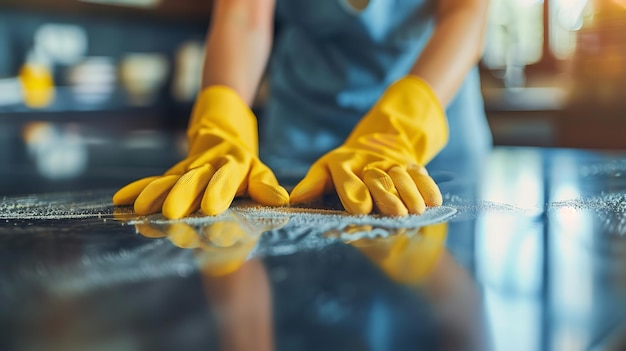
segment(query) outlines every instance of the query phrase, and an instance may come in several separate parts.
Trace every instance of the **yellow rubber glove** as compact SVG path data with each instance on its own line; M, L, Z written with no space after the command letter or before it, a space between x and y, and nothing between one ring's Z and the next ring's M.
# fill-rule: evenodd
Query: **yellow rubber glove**
M141 179L125 186L114 195L113 200L114 205L134 204L136 214L145 215L162 211L163 215L170 219L180 219L200 209L207 215L217 215L226 210L236 196L249 196L259 203L270 206L280 206L289 204L289 196L286 190L280 186L273 172L258 159L258 136L256 119L253 113L235 91L225 86L214 86L206 89L198 96L189 125L187 135L190 147L187 157L170 169L163 175Z
M437 98L427 84L421 79L415 76L408 76L392 84L368 113L356 126L343 145L327 153L314 163L305 177L292 191L290 200L292 204L311 201L334 188L347 212L355 214L369 214L373 209L373 203L384 215L399 216L424 213L425 206L438 206L442 204L442 197L439 189L424 167L445 145L448 139L448 128L444 112Z
M422 282L430 275L445 249L445 241L447 234L447 222L416 229L412 229L382 238L365 238L350 242L351 245L357 248L375 264L389 277L396 282L404 284L418 284Z

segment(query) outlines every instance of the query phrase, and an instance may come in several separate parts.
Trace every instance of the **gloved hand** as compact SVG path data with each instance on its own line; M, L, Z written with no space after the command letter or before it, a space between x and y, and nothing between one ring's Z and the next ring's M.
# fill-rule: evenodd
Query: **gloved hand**
M256 119L253 113L235 91L225 86L214 86L206 89L198 96L189 125L187 135L190 147L187 157L160 176L148 177L129 184L118 191L113 198L114 205L134 204L136 214L145 215L162 211L163 215L170 219L178 219L187 216L201 208L206 215L218 215L229 207L234 197L248 195L254 200L264 205L279 206L288 204L289 196L286 190L280 186L274 174L258 157L258 136Z
M438 206L442 204L442 196L437 186L424 167L447 143L448 135L447 123L443 109L429 86L421 79L415 76L408 76L392 84L368 113L356 126L343 145L327 153L314 163L305 177L292 191L290 200L292 204L310 201L333 189L336 190L346 211L353 214L368 214L373 210L373 202L380 212L386 215L399 216L424 213L426 206Z

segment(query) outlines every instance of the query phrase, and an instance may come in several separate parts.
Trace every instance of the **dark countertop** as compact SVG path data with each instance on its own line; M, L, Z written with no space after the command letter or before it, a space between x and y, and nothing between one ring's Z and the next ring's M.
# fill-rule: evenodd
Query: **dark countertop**
M453 173L435 173L445 198L445 208L429 209L425 218L390 219L347 217L337 210L337 199L329 198L315 205L327 209L316 211L300 208L260 210L241 200L223 216L166 222L160 216L136 217L129 208L112 208L109 200L113 190L3 198L0 203L0 350L440 350L626 350L626 154L552 149L496 148L479 183ZM456 212L436 225L418 221Z

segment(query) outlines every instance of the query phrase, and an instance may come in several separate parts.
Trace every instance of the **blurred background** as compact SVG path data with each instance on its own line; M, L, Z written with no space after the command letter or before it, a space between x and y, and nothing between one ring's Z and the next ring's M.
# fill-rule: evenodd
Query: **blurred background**
M203 43L210 16L211 0L0 0L0 196L40 192L115 188L139 177L160 173L181 158L185 150L184 130L199 83L203 53ZM626 0L491 0L485 50L481 68L485 106L496 145L606 149L626 149L626 4ZM263 111L262 94L255 104L255 110Z

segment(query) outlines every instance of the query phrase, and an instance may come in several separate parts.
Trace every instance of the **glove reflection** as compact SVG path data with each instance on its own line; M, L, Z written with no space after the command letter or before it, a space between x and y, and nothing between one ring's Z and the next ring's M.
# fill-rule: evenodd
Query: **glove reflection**
M137 232L147 238L166 238L175 246L186 249L194 249L194 254L200 270L203 274L215 277L227 275L236 271L248 260L260 237L263 232L284 226L288 221L288 217L280 218L248 218L232 213L228 215L216 217L191 218L187 221L164 221L154 220L162 217L146 217L134 224ZM116 211L116 218L122 220L128 220L128 214L121 211Z
M407 229L403 228L390 230L389 235L385 237L367 238L360 238L354 241L345 240L346 234L368 232L373 230L372 226L356 226L343 231L342 238L360 251L394 281L403 284L411 285L420 284L429 277L440 259L444 250L447 233L447 222L424 227ZM333 236L337 233L328 233Z

